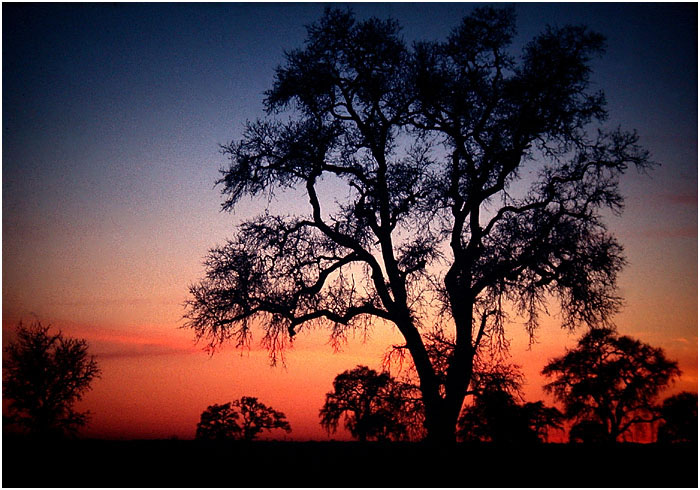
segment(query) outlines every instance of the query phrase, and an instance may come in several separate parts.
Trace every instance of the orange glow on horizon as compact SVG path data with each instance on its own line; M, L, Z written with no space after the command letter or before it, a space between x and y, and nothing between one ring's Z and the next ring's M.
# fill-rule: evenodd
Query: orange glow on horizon
M350 335L347 344L338 352L334 352L324 330L301 333L284 356L284 365L271 366L267 351L254 342L249 349L236 349L228 344L211 356L195 344L190 331L176 328L166 330L159 326L145 326L131 330L75 324L63 325L53 324L67 335L87 339L92 353L96 355L103 373L79 404L80 409L91 410L91 423L81 432L84 437L127 439L136 438L169 438L192 439L201 412L213 403L224 403L244 396L256 396L264 403L285 413L293 429L291 434L272 432L263 438L299 440L350 440L350 435L341 426L336 434L327 434L319 424L318 412L325 400L325 393L331 389L334 376L361 363L380 371L382 358L390 346L402 342L398 334L385 326L372 329L366 342L361 335ZM564 354L565 346L573 347L581 332L568 332L560 328L554 319L546 319L538 330L535 343L531 345L522 327L516 324L511 325L510 362L520 365L525 379L523 390L525 401L544 400L548 405L555 402L541 388L546 381L539 373L549 359ZM664 396L683 391L697 391L697 351L691 341L684 342L671 340L663 345L669 357L679 361L683 374L670 388ZM4 317L4 339L10 338L13 325ZM550 437L551 442L562 442L565 434L555 430Z

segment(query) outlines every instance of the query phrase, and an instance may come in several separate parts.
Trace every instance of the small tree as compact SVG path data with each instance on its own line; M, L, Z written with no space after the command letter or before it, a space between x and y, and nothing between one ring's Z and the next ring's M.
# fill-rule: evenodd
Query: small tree
M591 330L578 341L577 347L567 352L564 356L551 360L541 372L554 380L544 387L565 405L565 416L578 422L591 422L585 427L592 427L594 422L601 426L609 441L613 442L634 424L649 423L658 420L657 409L654 403L658 393L680 374L677 363L666 358L663 350L625 336L619 336L612 328L599 328Z
M569 433L569 442L573 443L594 444L603 444L610 441L610 437L606 426L601 422L594 420L581 420L572 426Z
M255 439L264 429L270 431L278 429L291 433L291 427L286 418L285 414L266 406L254 397L244 397L238 400L221 405L216 404L208 407L202 414L197 427L196 438L201 439L219 440L226 439L242 439L248 441Z
M698 439L698 393L682 392L664 400L660 409L660 414L663 421L658 430L657 438L658 442L667 443L692 443L697 445Z
M547 442L549 438L550 429L563 430L564 415L555 407L549 407L545 406L543 401L525 403L522 408L530 430L535 434L539 441Z
M408 440L412 434L420 431L422 409L419 389L411 384L399 382L386 372L379 373L365 366L358 366L352 370L348 370L336 376L333 384L334 390L326 394L326 401L320 412L321 424L329 433L336 431L340 418L344 416L345 426L353 436L364 442L369 439L384 440Z
M462 441L471 442L479 441L510 444L535 443L547 439L549 428L561 428L562 414L555 408L546 407L542 401L521 405L517 399L522 397L521 392L522 376L517 366L497 364L475 375L475 383L470 393L473 397L472 403L464 408L459 418L457 435Z
M88 356L88 346L85 340L64 337L60 331L55 334L49 332L51 326L44 326L38 321L26 327L21 321L16 328L17 339L9 344L5 350L7 356L3 366L3 394L9 401L9 423L34 436L41 437L75 435L80 427L87 423L89 412L76 412L73 407L90 388L91 382L101 374L94 356Z
M237 422L239 415L236 411L232 409L230 402L222 405L215 404L208 407L201 415L201 419L197 426L195 438L198 439L215 440L234 439L240 438L241 434L241 428Z
M511 394L503 390L497 389L485 391L476 396L473 404L465 407L458 421L458 429L457 434L460 439L467 442L482 441L500 443L508 443L521 442L529 438L528 428L517 403Z

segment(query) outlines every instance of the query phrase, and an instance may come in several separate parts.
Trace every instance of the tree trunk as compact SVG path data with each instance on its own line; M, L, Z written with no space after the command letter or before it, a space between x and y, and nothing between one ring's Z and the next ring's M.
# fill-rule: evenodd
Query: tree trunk
M424 401L425 407L425 426L427 433L426 442L431 445L438 446L448 446L456 443L456 430L457 418L444 400L440 398L437 402L437 404Z
M407 314L397 325L407 341L407 345L413 359L419 379L424 409L425 421L424 425L427 432L426 442L436 445L453 445L456 441L456 428L462 405L472 374L474 352L471 346L469 334L460 336L460 347L455 350L453 360L450 364L448 371L448 384L445 388L446 395L441 394L441 386L420 335Z

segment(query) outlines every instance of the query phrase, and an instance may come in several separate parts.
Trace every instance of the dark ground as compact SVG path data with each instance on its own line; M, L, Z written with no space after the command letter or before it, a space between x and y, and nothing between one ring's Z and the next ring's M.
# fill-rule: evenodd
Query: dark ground
M432 448L419 444L392 444L341 442L291 442L211 443L173 440L151 441L116 441L80 440L57 443L35 443L3 437L2 458L2 487L698 487L698 446L619 445L613 448L552 444L533 447L501 447L486 445L458 445L450 450Z

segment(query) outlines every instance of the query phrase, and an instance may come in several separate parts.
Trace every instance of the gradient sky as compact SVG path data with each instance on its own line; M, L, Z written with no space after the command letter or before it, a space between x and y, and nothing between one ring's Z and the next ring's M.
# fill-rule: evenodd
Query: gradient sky
M286 367L270 367L266 353L255 347L246 353L227 348L211 357L193 342L193 333L180 328L188 286L203 274L202 260L208 249L229 237L236 223L263 210L263 202L244 202L233 215L220 212L221 197L213 185L225 160L218 146L239 137L244 121L262 116L262 92L271 86L275 66L283 62L284 51L302 46L306 26L320 17L326 4L3 4L2 196L3 344L10 340L17 321L38 319L87 340L104 373L80 405L94 414L83 434L98 437L193 437L200 413L209 405L251 395L287 414L295 439L328 438L318 423L318 412L335 375L360 363L376 368L395 334L376 328L368 340L352 337L341 353L334 353L323 332L300 336L287 354ZM519 31L514 44L523 44L547 25L584 24L607 36L607 54L594 62L593 84L606 92L610 117L606 125L638 129L641 142L661 165L645 176L632 171L622 179L627 212L607 222L625 246L629 263L619 282L627 306L615 319L620 331L665 349L669 357L678 360L685 374L672 389L697 391L697 209L698 169L697 4L595 4L515 4ZM401 21L405 40L441 40L477 3L357 3L351 5L359 18L391 16ZM538 373L549 358L559 355L581 335L563 332L554 318L544 320L531 350L521 325L511 325L512 361L522 366L527 378L526 395L532 401L543 397ZM273 206L295 211L297 202L283 195Z

